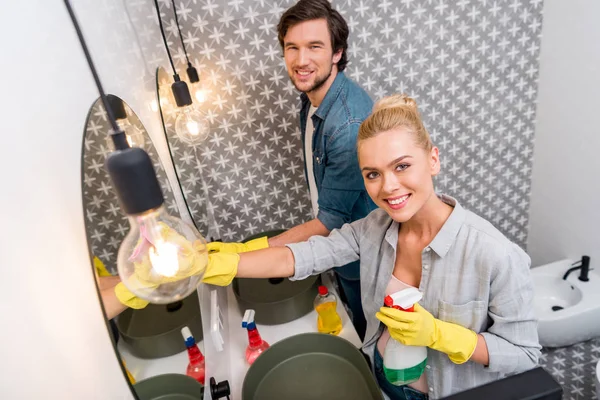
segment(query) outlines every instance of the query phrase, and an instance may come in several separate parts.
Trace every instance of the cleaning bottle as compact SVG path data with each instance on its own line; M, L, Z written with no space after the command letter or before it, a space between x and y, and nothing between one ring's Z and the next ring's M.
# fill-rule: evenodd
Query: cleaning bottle
M257 329L254 321L255 311L251 309L245 311L242 323L242 327L247 329L248 333L248 339L249 343L245 353L245 356L248 363L251 364L255 361L262 352L269 348L269 344L262 339Z
M427 348L420 346L406 346L390 337L384 350L383 361L384 373L388 381L393 385L400 386L408 384L417 381L423 373L425 369L427 361ZM417 288L407 288L384 298L384 305L408 312L414 312L414 304L421 300L423 295Z
M337 335L342 331L342 324L341 319L336 310L337 302L335 295L329 293L326 286L319 286L318 291L319 293L314 301L314 307L318 315L317 326L319 332L328 334Z
M125 367L126 374L129 380L132 385L136 383L136 381L135 379L127 367L125 360L121 359L121 360L123 364L124 369Z
M205 381L205 360L193 337L189 328L186 326L181 329L182 335L185 341L186 346L188 354L189 362L186 372L187 375L195 379L203 385Z

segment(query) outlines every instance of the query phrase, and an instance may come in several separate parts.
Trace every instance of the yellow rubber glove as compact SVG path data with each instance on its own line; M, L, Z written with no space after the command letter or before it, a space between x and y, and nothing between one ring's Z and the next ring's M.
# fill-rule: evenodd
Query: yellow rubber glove
M236 275L240 258L239 254L222 252L213 253L208 255L208 264L204 272L204 275L202 281L205 283L221 286L226 286L230 284Z
M236 253L241 253L268 248L269 246L268 242L268 238L265 236L260 238L254 239L244 243L234 243L212 242L207 244L208 251L211 253L217 252Z
M105 266L104 264L98 257L94 256L93 259L93 263L98 276L103 277L112 276L108 271Z
M426 346L447 354L452 362L456 364L461 364L469 360L475 350L477 343L477 333L471 330L456 324L443 321L435 318L426 310L417 303L412 313L383 306L375 316L387 326L391 337L404 345L419 346Z
M114 287L115 294L118 300L124 305L130 308L137 309L142 309L146 307L149 303L149 302L138 297L128 290L126 286L121 282Z

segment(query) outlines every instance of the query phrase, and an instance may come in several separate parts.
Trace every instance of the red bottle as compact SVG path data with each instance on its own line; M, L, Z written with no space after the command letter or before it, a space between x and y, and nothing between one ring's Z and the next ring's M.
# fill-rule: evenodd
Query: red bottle
M187 349L189 361L186 372L187 375L195 379L203 385L205 381L205 360L196 343L194 338L191 333L190 329L186 325L181 331L184 338Z
M242 323L242 327L248 329L248 338L249 344L246 350L245 355L247 361L250 365L255 361L262 352L269 348L269 344L262 339L256 327L254 320L255 310L246 310Z

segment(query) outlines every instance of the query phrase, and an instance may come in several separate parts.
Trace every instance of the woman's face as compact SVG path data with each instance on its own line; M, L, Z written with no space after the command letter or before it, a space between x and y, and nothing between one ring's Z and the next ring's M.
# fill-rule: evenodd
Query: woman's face
M402 223L411 219L434 194L433 177L439 172L440 168L438 148L434 147L428 151L416 145L412 134L406 128L399 128L381 133L374 137L361 141L358 148L359 163L367 192L375 203L389 214L393 220Z

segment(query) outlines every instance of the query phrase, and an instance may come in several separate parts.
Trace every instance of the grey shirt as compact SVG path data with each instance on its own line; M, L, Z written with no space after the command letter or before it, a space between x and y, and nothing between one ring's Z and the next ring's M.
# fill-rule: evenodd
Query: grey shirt
M464 209L452 197L440 195L441 200L454 207L449 217L431 243L422 252L422 274L419 290L425 294L420 304L438 319L459 324L483 335L489 352L489 365L485 367L472 361L459 365L453 364L445 354L429 348L426 372L430 399L440 398L496 380L508 375L525 371L536 366L540 355L540 349L533 307L533 286L530 274L530 257L484 219ZM376 342L384 328L375 315L383 303L386 288L394 268L399 226L383 209L376 209L364 218L332 231L328 237L313 236L306 242L287 245L295 257L295 274L291 279L298 280L359 259L362 301L367 327L363 350L373 363Z

